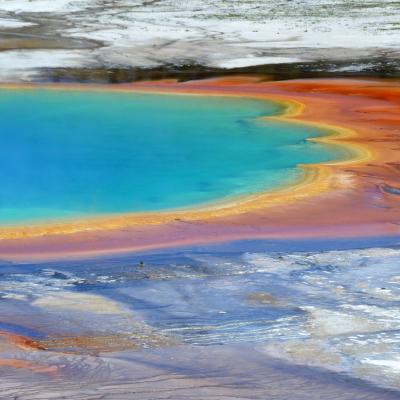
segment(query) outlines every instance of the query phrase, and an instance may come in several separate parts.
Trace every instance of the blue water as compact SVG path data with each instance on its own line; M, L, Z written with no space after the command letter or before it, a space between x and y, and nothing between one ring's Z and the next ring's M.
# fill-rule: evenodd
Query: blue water
M321 162L343 156L338 148L307 142L306 138L321 135L316 129L262 120L257 117L280 113L280 107L276 104L258 100L216 97L118 93L112 92L29 90L0 90L0 134L1 142L0 167L0 224L9 224L55 220L90 215L181 208L271 188L294 181L301 174L296 164Z

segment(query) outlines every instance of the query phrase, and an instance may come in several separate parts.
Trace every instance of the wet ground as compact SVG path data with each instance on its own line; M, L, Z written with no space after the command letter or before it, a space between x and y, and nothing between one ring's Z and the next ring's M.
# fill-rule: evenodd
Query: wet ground
M398 269L400 250L393 246L362 249L304 251L275 249L259 244L250 252L210 251L188 251L97 260L19 265L4 263L1 268L0 300L0 368L3 376L0 380L0 392L7 398L29 399L40 398L129 398L132 393L141 394L142 398L229 398L318 399L390 399L398 398L400 387L400 275Z
M363 246L347 240L322 246L311 243L269 245L263 242L216 246L166 253L126 256L120 258L19 265L3 262L0 269L0 399L233 399L334 399L347 400L398 399L400 395L400 253L398 240L376 240ZM115 83L168 78L187 80L234 74L256 74L268 79L345 76L374 76L399 77L398 1L266 1L250 0L235 6L230 2L189 1L183 5L174 1L39 1L7 0L0 11L0 81L105 82Z
M152 68L130 67L100 67L96 68L84 67L72 67L38 68L30 80L36 83L50 82L55 83L89 83L112 84L169 79L175 79L182 82L192 80L239 76L254 76L267 81L315 78L398 78L400 74L400 61L383 55L364 59L332 60L309 62L283 63L262 65L227 69L193 64L176 65L172 64Z

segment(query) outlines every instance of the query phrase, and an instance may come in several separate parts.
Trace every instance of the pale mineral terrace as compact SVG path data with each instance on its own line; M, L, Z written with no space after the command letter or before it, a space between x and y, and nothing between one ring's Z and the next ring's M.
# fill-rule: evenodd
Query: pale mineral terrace
M319 62L322 69L352 71L382 69L399 70L400 26L400 2L391 0L253 0L239 1L217 0L190 0L185 2L173 0L116 0L112 1L98 0L1 0L0 5L0 81L32 80L40 68L116 68L131 67L152 68L165 65L198 65L225 68L232 68L265 64L284 64L298 62ZM343 66L339 61L348 61Z

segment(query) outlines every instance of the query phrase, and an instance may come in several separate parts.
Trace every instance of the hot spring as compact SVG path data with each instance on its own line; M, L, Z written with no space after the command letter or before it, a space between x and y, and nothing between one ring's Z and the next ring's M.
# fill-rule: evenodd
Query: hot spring
M276 103L257 99L198 95L146 94L106 91L47 89L17 90L2 89L0 93L1 140L0 175L0 224L7 225L34 223L102 215L187 208L288 185L302 177L298 164L323 162L341 157L339 147L307 141L308 138L323 135L316 128L260 118L282 114L282 106Z

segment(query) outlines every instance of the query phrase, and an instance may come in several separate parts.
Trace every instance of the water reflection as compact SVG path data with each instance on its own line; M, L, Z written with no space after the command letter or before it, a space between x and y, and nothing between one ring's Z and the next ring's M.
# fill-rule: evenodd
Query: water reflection
M398 394L377 387L399 389L400 311L400 276L397 270L400 249L376 249L297 253L191 253L50 264L42 265L3 265L0 286L0 370L21 394L19 398L27 398L33 381L38 394L51 393L57 380L58 393L86 396L102 394L107 398L129 398L128 393L143 393L144 398L150 398L153 390L157 398L173 394L174 398L233 398L265 398L265 393L274 398L317 398L324 394L324 398L396 398Z

